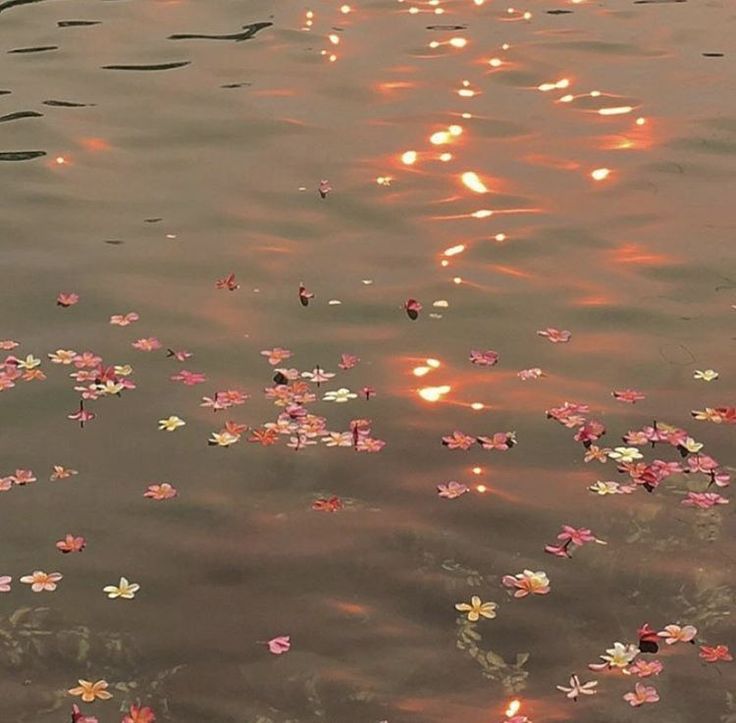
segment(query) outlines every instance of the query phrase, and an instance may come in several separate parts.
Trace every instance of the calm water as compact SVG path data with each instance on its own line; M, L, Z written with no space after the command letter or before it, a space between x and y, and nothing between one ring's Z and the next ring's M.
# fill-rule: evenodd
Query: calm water
M736 721L733 663L705 663L691 645L663 646L661 674L640 681L657 687L661 702L636 710L621 698L639 679L586 667L616 641L636 643L639 625L695 624L698 645L736 644L729 619L736 597L733 505L700 510L680 505L687 492L707 489L705 474L671 475L652 493L600 496L586 489L598 480L627 481L614 461L585 463L574 433L544 415L566 401L587 404L608 430L598 447L619 447L621 436L656 420L685 428L726 471L733 462L733 426L695 421L690 411L732 405L736 271L733 252L736 103L733 94L736 10L730 2L526 2L510 13L501 2L398 3L319 4L175 0L6 0L0 3L0 156L3 280L1 337L21 344L7 355L40 357L46 381L22 382L1 394L2 476L30 468L39 480L1 496L2 570L14 582L0 597L3 721L67 721L77 679L108 680L114 698L81 707L109 723L137 699L176 723L417 722L500 723L512 698L533 722ZM248 443L249 431L228 450L206 444L228 419L257 429L283 411L263 394L275 371L260 353L275 346L294 353L279 368L336 372L307 407L333 431L347 431L351 419L368 418L385 448L376 455L320 444L299 450ZM97 417L83 426L67 419L80 403L70 371L47 357L58 349L96 352L107 365L132 365L136 389L85 404ZM508 451L449 450L440 441L457 429L474 436L515 431L519 443ZM609 545L585 545L569 560L544 554L564 524L589 528ZM548 573L552 592L515 600L500 579L529 569ZM498 603L497 618L470 626L453 607L474 595ZM555 689L573 674L599 680L598 693L573 704ZM199 402L226 388L248 392L245 405L214 413ZM19 578L37 570L64 574L56 592L33 593ZM142 586L134 600L109 600L101 589L124 576ZM377 396L338 404L321 401L325 391L368 386ZM61 555L54 545L68 533L87 538L85 552ZM178 488L176 499L144 499L146 486L166 481ZM451 501L437 496L437 484L466 483L471 492ZM667 444L640 448L646 459L682 460ZM553 344L535 332L551 327L573 332L569 343ZM196 387L169 380L182 368L207 375ZM472 349L500 353L494 367L470 364ZM335 513L312 510L313 501L336 495L344 505ZM615 400L610 392L629 388L647 395L633 406ZM263 641L290 635L290 651L271 656ZM135 311L141 319L125 328L109 324L109 316ZM52 464L78 469L79 475L50 482ZM437 403L420 398L420 388L449 386ZM130 343L157 336L163 348L144 353ZM156 427L171 414L187 422L171 434ZM424 305L416 322L400 308L411 297ZM58 292L78 293L78 305L57 307ZM214 284L232 272L240 286L230 293ZM306 308L298 303L299 282L317 295ZM337 368L343 352L361 357L353 370ZM184 363L166 357L166 347L194 353ZM545 376L523 382L516 372L537 366ZM411 373L428 358L440 361L422 378ZM706 368L721 374L710 383L692 377ZM246 40L168 36L235 34ZM322 178L334 188L323 200L316 191Z

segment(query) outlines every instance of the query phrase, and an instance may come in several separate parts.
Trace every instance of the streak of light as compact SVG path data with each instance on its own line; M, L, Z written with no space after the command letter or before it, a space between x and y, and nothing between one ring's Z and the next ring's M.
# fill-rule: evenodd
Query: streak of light
M439 157L440 161L445 162L451 161L453 157L451 153L442 153Z
M506 717L511 717L515 715L519 711L521 707L521 702L517 699L513 699L509 704L505 712Z
M593 170L590 174L593 179L597 181L602 181L609 177L611 170L607 168L600 168Z
M467 171L461 174L461 182L470 190L476 193L482 194L488 192L488 189L475 172L471 171Z
M438 368L441 366L441 362L438 360L433 358L429 358L425 360L427 365L431 367L432 368Z
M479 402L475 402L470 405L473 410L476 411L480 411L484 409L484 405Z
M380 176L376 178L376 183L379 185L385 186L389 186L391 185L392 177L388 176Z
M490 265L490 268L500 273L517 278L531 279L535 276L532 274L510 266L494 264L496 265Z
M346 4L345 4L340 7L340 12L343 14L349 14L352 10L351 6Z
M443 252L445 256L454 256L463 252L466 248L465 244L459 244L448 248Z
M338 45L340 42L340 37L336 34L333 33L328 35L328 38L330 42L334 45Z
M431 368L427 366L417 366L412 370L412 374L417 377L421 377L424 376L431 371Z
M472 470L473 474L478 475L482 473L482 469L483 468L475 466L477 467L473 467Z
M488 489L486 485L480 484L475 487L477 492L481 493L485 493Z
M426 401L431 402L435 402L440 401L443 396L451 391L451 387L446 385L442 386L421 388L418 392L420 397Z
M598 114L603 116L607 116L620 115L629 113L633 110L633 106L619 106L617 107L612 107L602 108L598 110Z
M401 156L401 162L405 165L412 165L416 163L417 159L417 152L413 150L405 151Z
M557 81L544 83L538 86L538 90L544 92L548 92L552 90L559 89L567 89L570 85L570 79L564 78Z

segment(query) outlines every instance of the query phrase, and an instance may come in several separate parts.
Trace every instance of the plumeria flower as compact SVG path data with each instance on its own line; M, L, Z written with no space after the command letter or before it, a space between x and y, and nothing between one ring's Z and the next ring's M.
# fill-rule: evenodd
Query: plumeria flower
M12 577L10 576L4 575L0 577L0 592L11 592L11 587Z
M642 459L644 457L636 447L617 447L613 450L609 451L608 457L620 463L625 463L632 462L638 459Z
M646 398L645 395L638 391L630 389L618 391L612 391L612 396L618 401L633 404Z
M713 647L702 645L700 649L699 657L703 659L707 662L711 662L713 663L721 661L726 662L731 662L733 658L727 645L717 645Z
M725 417L716 409L707 407L703 410L695 410L691 411L691 415L698 421L707 421L718 424L723 423Z
M488 619L492 619L496 617L496 612L497 604L494 602L489 602L483 603L478 596L472 596L470 603L455 603L456 610L467 614L468 621L477 622L481 616Z
M515 432L499 432L493 434L492 437L486 437L482 436L477 438L478 443L485 449L501 451L505 451L511 448L517 443L516 434Z
M121 577L118 586L110 585L103 588L103 592L107 594L108 598L113 599L119 598L128 599L133 599L140 588L140 585L136 583L130 583L125 577Z
M698 630L694 626L690 625L681 626L676 624L671 624L666 626L662 631L658 632L658 636L664 638L667 645L672 645L678 642L693 642Z
M79 707L75 704L72 704L72 710L71 719L72 723L99 723L99 719L95 716L89 716L82 713Z
M520 379L524 381L538 379L545 375L540 368L530 368L528 369L521 370L516 374Z
M5 350L11 350L18 347L19 343L12 340L2 340L0 343L0 349Z
M85 703L93 703L96 699L103 700L107 700L113 697L107 690L109 684L104 680L99 680L94 683L85 680L79 679L79 687L74 688L67 690L71 695L80 696Z
M701 451L703 447L703 443L698 442L691 437L688 436L680 445L683 449L692 454L696 454Z
M123 376L123 377L131 375L133 373L133 369L131 365L126 364L124 365L115 365L113 368L115 374L119 376Z
M335 376L335 373L327 372L317 366L310 372L302 372L301 376L318 385L328 381Z
M360 362L360 358L356 356L351 354L343 353L341 355L341 359L337 366L341 369L346 370L350 369L354 367Z
M459 431L456 430L450 435L442 437L442 444L449 449L461 449L467 451L476 441L476 439Z
M577 698L583 695L593 695L597 693L595 689L599 682L594 680L584 683L582 683L577 675L572 675L569 680L569 687L559 685L555 687L562 692L566 693L566 697L577 702Z
M371 453L380 452L386 444L386 442L382 440L369 437L360 437L355 444L355 450L359 452L369 452Z
M684 506L696 507L702 509L708 509L717 505L724 505L729 503L728 499L716 493L705 492L705 493L688 492L686 499L680 503Z
M153 351L161 348L161 344L159 340L155 337L151 337L149 338L142 338L132 343L132 346L137 349L143 351Z
M13 481L17 485L22 486L36 481L37 479L31 470L21 469L16 469L15 474L11 476Z
M663 668L663 666L661 662L657 660L650 660L638 659L627 667L622 669L622 673L629 675L635 675L641 678L655 675L659 675Z
M182 362L182 363L193 356L192 353L185 350L175 350L168 348L167 351L167 357L173 357L177 361Z
M130 707L128 714L122 719L121 723L155 723L156 717L151 707L132 704Z
M565 343L569 341L572 335L570 331L566 330L559 330L551 327L544 330L537 331L538 335L546 337L551 343Z
M102 363L102 358L90 351L86 351L76 355L74 359L74 364L77 369L90 369L98 367Z
M343 508L342 500L336 496L332 496L328 498L318 498L312 503L311 508L316 511L337 512Z
M437 486L438 494L441 497L448 499L454 499L468 492L469 492L469 487L462 483L453 480Z
M219 432L213 432L207 443L211 446L227 447L239 441L240 439L240 435L234 435L227 431L223 431Z
M69 350L59 349L55 352L47 355L50 360L56 364L71 365L77 355L77 351Z
M502 584L506 587L511 588L515 588L514 597L519 598L525 597L530 594L544 595L550 592L550 583L545 571L534 572L530 570L525 570L515 576L507 575L502 578Z
M182 370L169 378L173 381L179 381L188 386L193 386L197 384L204 383L206 380L206 375L202 373L192 372L186 370Z
M410 298L405 302L403 307L410 319L415 320L419 317L419 313L422 309L422 304L418 301L412 298Z
M627 693L622 697L633 707L637 707L646 703L657 703L660 699L657 690L653 687L648 687L640 683L636 683L635 687L635 691Z
M349 447L353 446L353 440L351 432L330 432L322 438L322 442L329 447Z
M109 322L111 325L126 326L139 320L139 315L135 312L130 312L123 315L112 315Z
M278 655L288 652L291 646L290 636L277 636L266 643L270 652L273 654Z
M598 670L608 668L625 668L637 657L640 651L636 645L630 644L625 645L619 642L615 642L612 648L606 650L606 654L599 657L606 662L602 664L590 664L588 667L593 670Z
M37 358L30 354L28 354L24 360L18 360L17 365L18 369L31 370L37 367L41 364L41 360Z
M489 350L485 351L471 350L469 360L470 358L471 363L481 366L492 366L496 365L499 359L499 355L497 352Z
M78 537L68 533L63 540L56 541L56 547L60 552L65 553L80 552L84 550L86 546L86 542L85 538L80 536Z
M273 349L261 351L260 354L265 357L272 366L275 366L292 356L292 352L288 350L278 347L273 348Z
M595 460L601 463L606 463L608 459L608 454L611 450L608 448L600 448L592 443L586 450L584 457L584 462L588 463Z
M20 578L21 583L30 584L33 592L54 591L57 587L57 583L63 578L62 574L57 572L47 573L38 570L30 574Z
M178 493L175 487L169 483L165 482L160 484L152 484L148 486L143 496L158 501L175 498Z
M341 388L335 391L327 391L323 397L323 401L329 401L339 403L343 403L347 402L351 399L357 398L357 394L353 393L348 388Z
M160 431L164 430L172 432L186 424L186 422L177 416L173 415L166 418L158 421Z
M693 377L697 380L701 380L709 382L717 379L719 376L718 372L712 369L708 369L703 371L699 370L695 370Z
M79 295L75 293L70 293L60 292L57 297L56 301L57 305L65 308L73 305L79 302Z

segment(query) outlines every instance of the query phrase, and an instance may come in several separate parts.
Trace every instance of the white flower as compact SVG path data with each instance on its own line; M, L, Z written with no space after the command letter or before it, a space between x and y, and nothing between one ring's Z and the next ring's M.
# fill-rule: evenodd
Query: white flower
M622 463L630 463L638 459L642 459L644 457L636 447L616 447L615 449L608 452L608 457Z
M625 645L619 642L615 642L613 648L606 650L607 655L600 656L603 660L607 661L610 667L616 667L623 668L633 661L639 653L638 648L632 644Z
M595 680L584 683L581 684L579 677L576 675L572 675L569 680L569 687L561 686L556 686L557 689L566 693L566 697L576 701L580 695L593 695L597 693L595 689L598 684Z
M185 425L187 423L177 416L173 415L165 419L159 420L159 430L164 430L172 432L178 428Z
M628 486L623 486L619 483L614 481L598 481L588 487L590 491L602 496L604 495L625 494L634 491Z
M110 599L120 598L127 599L133 599L135 595L140 589L140 585L136 583L130 583L125 577L121 577L118 586L111 585L104 588L103 589Z
M353 446L353 435L349 432L329 432L327 435L322 437L322 441L329 447L343 446L346 447Z
M719 377L719 373L712 369L708 369L704 371L698 370L694 372L693 378L697 380L701 380L709 382L714 380Z
M332 401L338 403L345 403L351 399L355 399L358 395L345 388L337 389L339 390L326 392L323 397L323 401Z

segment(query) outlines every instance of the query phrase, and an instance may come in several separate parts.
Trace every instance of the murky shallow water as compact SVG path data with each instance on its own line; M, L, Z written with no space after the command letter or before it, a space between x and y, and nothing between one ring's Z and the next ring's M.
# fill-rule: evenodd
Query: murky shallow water
M653 493L601 497L586 489L597 480L626 480L611 461L585 463L574 433L544 416L565 401L586 403L609 430L599 446L618 447L621 435L657 420L686 428L725 469L733 463L733 426L692 420L690 411L733 404L733 197L736 108L730 89L736 18L730 3L531 2L511 13L499 2L420 4L372 2L342 13L338 4L291 5L250 1L0 2L3 53L0 110L4 282L2 336L21 343L10 355L41 357L46 378L2 392L2 475L31 468L39 480L2 496L3 574L13 575L13 590L0 596L3 720L66 721L76 679L109 680L114 699L82 707L105 723L138 698L174 722L423 721L500 722L512 697L534 721L735 720L733 664L706 664L691 645L667 646L655 684L661 701L636 711L621 698L637 681L618 672L591 673L585 667L615 641L635 642L639 625L694 624L699 644L735 644L728 617L734 605L732 505L699 511L680 504L687 490L705 490L704 475L671 476ZM386 446L378 455L320 445L300 450L241 442L226 450L206 444L227 418L258 428L282 412L262 395L274 372L259 351L275 347L294 352L283 367L338 372L308 408L337 432L363 417ZM132 364L136 389L86 405L98 416L82 428L65 417L79 405L67 367L46 358L57 349L92 350L110 364ZM515 430L519 444L507 451L448 450L440 441L457 429L475 436ZM544 554L564 523L592 529L608 546L586 545L570 561ZM500 578L527 568L547 571L551 594L513 600ZM498 604L497 617L468 628L453 607L475 595ZM574 673L599 680L599 693L574 704L554 689ZM199 405L201 396L239 388L252 395L245 405L215 414ZM64 574L56 592L33 593L18 579L34 570ZM134 600L108 600L101 590L124 576L142 585ZM371 401L321 402L324 390L376 388ZM53 544L69 532L86 537L86 551L61 557ZM174 483L179 497L157 503L142 496L149 483ZM458 500L438 498L436 487L452 479L472 487ZM190 387L169 380L180 368L205 373L207 383ZM498 366L471 366L471 349L499 351ZM311 510L314 500L336 494L345 506L335 514ZM548 327L572 331L569 344L552 344L535 333ZM634 405L616 402L610 392L632 387L647 395ZM262 641L289 634L290 652L271 656ZM420 387L450 386L438 404L418 397ZM80 470L73 478L47 481L54 463ZM130 343L154 335L164 348L145 354ZM79 293L79 303L65 310L54 304L59 291ZM441 146L428 139L452 124L463 130ZM424 305L413 323L400 308L410 296ZM170 414L188 422L172 434L156 428ZM119 329L108 317L131 311L141 320ZM489 193L474 193L460 178L475 172ZM305 309L296 296L302 280L317 296ZM165 347L194 352L183 365L165 356ZM645 458L682 459L676 450L659 446ZM241 287L231 293L214 285L231 272ZM428 357L441 362L423 378L411 375ZM355 369L337 368L342 352L361 357ZM535 366L546 376L522 382L516 372ZM713 383L693 379L695 369L720 371ZM243 34L250 40L170 37ZM321 178L335 188L323 201L316 191ZM512 671L516 653L530 653L526 664ZM601 116L599 109L627 107L632 112ZM598 183L589 174L602 167L612 172Z

